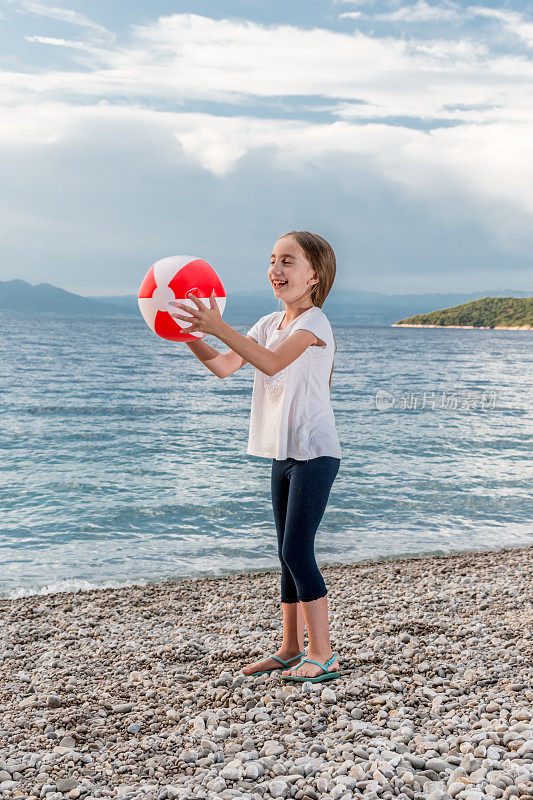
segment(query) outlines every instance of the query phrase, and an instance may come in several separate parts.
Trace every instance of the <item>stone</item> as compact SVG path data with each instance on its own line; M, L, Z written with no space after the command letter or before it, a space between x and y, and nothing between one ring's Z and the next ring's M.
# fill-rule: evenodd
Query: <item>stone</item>
M37 706L39 701L33 696L29 696L20 701L18 705L20 709L24 710L27 709L32 708Z
M425 760L419 756L416 755L409 752L404 753L404 760L409 761L415 769L419 769L420 770L425 768Z
M279 755L285 753L285 748L277 744L270 745L265 748L265 755L268 756Z
M60 746L66 748L71 748L71 749L75 748L76 744L76 743L73 737L69 736L65 736L60 740L59 745Z
M258 778L260 773L259 768L257 764L253 762L250 762L246 764L244 771L244 777L249 780L254 780L254 782Z
M435 789L430 792L427 796L427 800L451 800L451 795L447 792L441 789Z
M450 765L446 761L442 759L436 758L429 758L425 763L425 768L433 770L438 773L446 771L447 769L451 769Z
M56 785L57 791L63 793L67 793L74 789L76 789L78 785L78 780L74 777L69 777L65 778L60 778L56 779Z
M324 687L321 693L321 698L322 702L330 704L335 703L337 698L335 692L329 687Z
M271 797L276 798L286 798L289 793L289 788L286 781L279 779L275 779L270 781L268 785L268 789Z
M207 789L214 793L219 793L226 789L226 784L225 780L220 777L217 777L210 781L206 785Z
M140 732L141 726L139 723L133 723L128 726L127 731L129 733L133 735L135 735Z
M465 783L458 781L454 781L448 784L447 790L453 799L459 792L463 792L465 789Z
M220 773L220 777L227 781L237 781L241 779L243 772L241 768L235 765L228 764L224 767Z
M115 713L128 713L134 709L133 703L120 703L113 705L112 710Z
M46 698L46 703L49 708L59 708L62 704L61 698L58 695L52 694Z

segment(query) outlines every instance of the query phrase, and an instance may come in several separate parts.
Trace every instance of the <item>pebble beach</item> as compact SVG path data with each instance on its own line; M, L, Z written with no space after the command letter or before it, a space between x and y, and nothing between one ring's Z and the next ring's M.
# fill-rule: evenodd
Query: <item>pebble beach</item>
M342 800L363 797L372 800L472 800L533 797L533 546L489 551L391 559L321 567L328 587L332 647L340 656L341 677L325 683L288 683L276 674L245 678L239 668L280 647L279 571L267 572L0 600L0 796L52 800L102 797L155 798Z

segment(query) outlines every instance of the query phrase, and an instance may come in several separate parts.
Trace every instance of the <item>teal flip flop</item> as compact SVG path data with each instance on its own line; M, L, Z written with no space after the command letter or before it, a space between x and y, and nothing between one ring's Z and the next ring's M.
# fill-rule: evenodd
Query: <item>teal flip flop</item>
M274 654L270 654L264 657L265 658L269 657L274 659L279 662L280 662L281 666L272 668L267 670L258 671L251 673L244 673L241 668L241 673L247 677L251 677L264 674L270 674L281 669L289 668L291 665L291 663L300 658L306 654L306 649L302 653L285 661L276 655Z
M333 672L328 669L331 664L338 658L338 654L333 653L332 657L324 664L305 657L293 668L297 668L306 662L313 663L320 667L324 670L324 673L313 677L307 676L286 675L284 674L281 675L282 679L291 680L297 682L304 682L308 681L314 683L326 681L339 677L341 673L338 671Z

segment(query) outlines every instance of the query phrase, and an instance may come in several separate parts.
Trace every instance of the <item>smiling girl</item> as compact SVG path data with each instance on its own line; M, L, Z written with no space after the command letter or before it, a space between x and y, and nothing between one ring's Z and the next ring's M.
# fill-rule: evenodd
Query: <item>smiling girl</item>
M231 349L222 354L203 341L186 342L193 353L219 378L227 377L249 362L255 367L247 454L272 459L271 489L281 571L281 601L283 621L283 642L276 652L242 669L244 675L257 675L281 670L285 680L317 682L339 677L338 655L331 650L326 586L313 552L315 536L327 504L331 488L340 467L341 453L330 397L335 342L331 327L322 306L333 284L336 271L336 259L331 245L319 235L304 231L291 231L278 239L272 252L268 274L275 296L284 302L284 310L261 317L244 337L223 321L212 292L209 309L191 293L196 309L175 301L169 304L187 310L187 315L172 314L177 320L195 320L188 331L215 335ZM308 633L309 650L303 651L304 625Z

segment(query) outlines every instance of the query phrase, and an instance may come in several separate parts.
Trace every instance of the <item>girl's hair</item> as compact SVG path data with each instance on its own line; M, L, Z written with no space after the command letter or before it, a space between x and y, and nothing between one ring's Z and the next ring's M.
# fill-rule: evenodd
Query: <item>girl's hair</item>
M317 272L318 283L313 286L311 292L311 298L314 305L321 308L331 289L336 275L336 258L332 246L320 235L303 230L304 231L292 231L283 235L279 238L290 236L294 237L302 249L313 270ZM334 365L333 361L329 382L329 387L331 392L331 381ZM335 336L333 335L336 353L337 348Z

